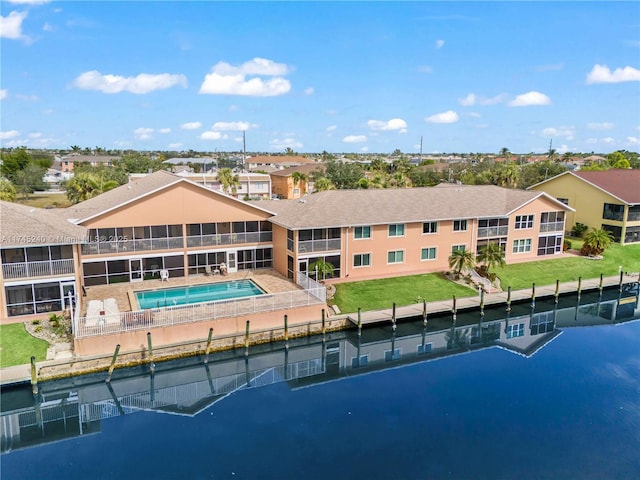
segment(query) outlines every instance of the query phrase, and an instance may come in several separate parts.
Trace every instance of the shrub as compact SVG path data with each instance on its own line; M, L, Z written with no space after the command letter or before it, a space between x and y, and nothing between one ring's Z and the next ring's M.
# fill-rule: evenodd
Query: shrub
M39 319L35 319L31 321L32 325L38 325L40 324L40 320Z
M571 232L573 236L578 237L576 238L581 238L588 229L589 227L586 225L582 223L578 222L577 221Z
M563 247L563 251L566 251L572 249L572 244L570 240L566 239L564 239Z
M39 325L33 330L37 333L40 333L42 331L42 327L43 326Z

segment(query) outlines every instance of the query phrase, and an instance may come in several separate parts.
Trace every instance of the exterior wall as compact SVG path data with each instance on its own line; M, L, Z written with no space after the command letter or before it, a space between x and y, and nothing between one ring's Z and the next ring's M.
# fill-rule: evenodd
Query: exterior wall
M300 191L297 193L294 192L294 182L291 176L274 175L272 178L272 191L274 195L277 195L285 199L293 199L302 197L308 192L308 181L300 181L296 187Z
M570 231L577 222L585 224L591 229L600 229L603 223L623 228L622 237L624 239L624 221L604 220L603 215L604 203L623 204L620 200L570 174L566 174L534 187L533 190L542 191L556 198L568 198L570 207L574 208L576 212L567 212L566 229ZM633 222L633 225L640 225L640 222ZM627 212L625 207L625 219Z
M538 260L549 258L556 255L548 255L538 256L537 251L538 239L540 235L541 214L547 212L560 211L560 206L545 198L540 198L520 208L513 212L509 219L509 223L508 238L505 255L505 260L507 264ZM525 215L534 215L533 229L515 229L516 217ZM524 253L513 253L513 241L521 239L531 239L531 251ZM565 212L565 229L556 233L564 235L564 232L567 228L568 223L566 219L568 212Z
M249 318L243 316L158 328L150 330L154 348L201 339L205 345L209 329L214 327L215 337L236 334L244 334L247 320L251 321L250 327L252 332L263 329L283 327L284 310L280 316L277 311L254 315ZM79 356L112 354L117 344L121 344L121 352L142 351L147 349L147 330L143 329L135 332L130 332L78 339L74 340L74 353ZM319 321L322 315L323 304L286 310L289 320L289 328L293 330L296 324Z
M272 228L273 236L273 266L276 271L285 277L287 277L287 258L289 254L287 250L287 230L280 226L274 224Z

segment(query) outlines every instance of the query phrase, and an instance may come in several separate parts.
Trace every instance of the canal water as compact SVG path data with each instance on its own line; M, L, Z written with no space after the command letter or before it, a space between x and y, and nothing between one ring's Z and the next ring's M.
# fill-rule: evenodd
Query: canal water
M578 294L515 304L508 313L504 306L458 313L454 324L451 314L407 322L365 329L359 334L356 329L282 343L252 347L247 357L243 349L157 364L153 376L147 366L115 371L111 383L105 383L105 373L40 384L40 392L34 399L30 386L9 388L1 391L1 475L3 479L326 479L640 479L640 313L637 285Z

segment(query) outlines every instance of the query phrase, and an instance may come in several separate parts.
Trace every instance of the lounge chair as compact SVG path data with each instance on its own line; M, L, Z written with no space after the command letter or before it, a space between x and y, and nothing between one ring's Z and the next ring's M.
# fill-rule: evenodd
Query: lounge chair
M163 270L160 270L160 277L161 281L168 281L169 277L169 271L165 269L161 269Z

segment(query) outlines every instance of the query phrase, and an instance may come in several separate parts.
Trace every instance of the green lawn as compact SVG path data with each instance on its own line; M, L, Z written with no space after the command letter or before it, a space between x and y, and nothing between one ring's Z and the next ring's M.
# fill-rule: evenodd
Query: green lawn
M600 277L601 272L605 276L618 275L620 265L625 272L640 272L640 244L623 246L613 245L604 252L602 260L595 260L584 257L568 255L564 258L508 265L501 268L496 267L492 271L496 273L500 279L503 289L510 285L513 289L529 288L534 282L538 285L544 285L555 284L556 280L563 282L574 281L580 277L584 279ZM571 240L574 248L579 248L581 242Z
M450 299L454 294L458 297L477 295L476 291L449 281L437 272L430 274L425 274L337 284L335 296L333 300L343 313L357 312L358 306L364 310L376 310L390 308L394 302L399 306L419 302L425 299L431 301Z
M65 193L44 193L42 194L30 194L28 199L23 199L22 195L18 195L16 202L28 206L41 208L50 207L63 208L71 205Z
M0 368L3 368L16 365L29 364L31 356L35 356L37 361L41 361L46 359L46 352L49 345L46 341L34 338L26 332L24 324L20 323L0 325Z
M394 301L398 306L407 305L426 298L427 302L450 299L454 294L458 297L478 295L475 290L461 286L447 280L439 273L434 273L375 280L336 284L336 292L333 300L343 313L353 313L360 307L364 310L390 309ZM607 276L618 275L620 265L626 272L640 272L640 245L630 245L623 247L619 245L613 245L603 253L603 260L591 260L584 257L566 255L565 257L520 264L514 264L492 270L500 277L503 290L510 286L514 289L530 288L533 282L539 285L552 285L558 280L562 282L599 277L601 273ZM582 241L572 239L572 247L579 250Z

